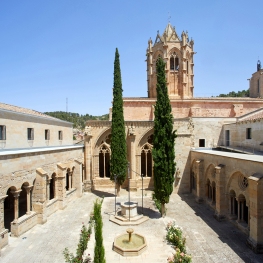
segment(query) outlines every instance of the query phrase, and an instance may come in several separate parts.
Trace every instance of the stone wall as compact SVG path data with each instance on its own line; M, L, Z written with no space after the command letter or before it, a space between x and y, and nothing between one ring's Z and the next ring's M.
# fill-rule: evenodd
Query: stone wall
M251 98L263 98L263 69L262 69L252 74L251 80L250 78L250 83L249 94Z
M171 100L172 111L174 118L199 117L205 117L209 118L214 117L222 117L226 118L233 117L238 117L245 114L263 107L263 99L239 98L191 98L193 99L175 100ZM154 110L155 100L146 98L123 98L124 106L124 117L125 121L148 121L154 119Z
M36 147L56 146L63 145L73 145L73 129L72 123L66 122L56 119L33 116L34 115L19 114L14 112L6 111L0 109L0 125L6 125L6 141L0 141L0 148L6 149ZM28 140L27 133L28 128L34 128L34 140ZM50 140L45 140L45 130L50 130ZM63 139L59 141L58 134L59 131L62 131Z
M245 151L247 150L254 151L263 151L263 136L262 131L263 119L257 119L253 120L247 120L225 125L224 128L224 138L222 141L222 145L226 145L228 143L230 148L231 147L237 147ZM227 138L226 137L226 131L229 131L229 142L226 142ZM248 129L250 129L250 135L248 138Z
M15 213L14 221L11 222L11 232L13 236L18 236L25 232L36 224L39 223L43 224L47 221L47 217L59 209L63 209L67 204L71 200L82 195L82 171L82 166L84 163L84 156L83 145L75 146L63 146L51 148L31 149L4 151L0 152L0 176L1 180L0 185L0 235L2 235L2 241L0 244L1 248L8 243L7 236L9 230L5 229L3 220L5 215L4 205L4 201L8 196L8 189L12 189L11 194L14 195L14 204L12 205ZM27 194L26 199L27 211L25 215L19 218L19 198L21 194L21 189L27 189ZM66 174L70 172L70 178L72 178L72 188L66 191ZM51 180L54 180L54 199L50 200L50 187L49 185Z
M248 244L257 252L263 252L263 215L262 213L263 209L261 205L263 201L262 191L263 183L263 176L262 172L263 168L263 164L261 156L257 156L242 154L223 152L202 150L191 150L191 173L196 183L196 188L192 191L197 197L197 201L205 201L215 209L215 217L220 220L223 218L229 218L236 226L249 235ZM231 197L236 199L236 202L241 202L245 201L246 206L248 210L248 215L247 224L243 223L243 221L234 217L233 211L231 211ZM208 201L208 194L207 183L208 181L216 186L215 191L216 193L215 200ZM244 207L241 211L238 207L238 213L244 213ZM193 182L192 177L189 181ZM191 188L195 188L192 184Z

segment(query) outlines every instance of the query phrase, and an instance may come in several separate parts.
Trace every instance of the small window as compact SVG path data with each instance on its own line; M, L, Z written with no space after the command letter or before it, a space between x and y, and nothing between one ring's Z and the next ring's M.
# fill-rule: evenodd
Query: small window
M0 125L0 140L6 140L6 126L4 125Z
M63 139L63 132L62 131L58 131L58 139L61 140Z
M199 139L199 147L205 147L205 139Z
M50 140L50 131L51 130L47 129L45 131L45 140Z
M34 140L34 129L32 128L27 128L27 139L30 140Z
M251 128L247 128L246 131L246 139L252 139L252 133Z

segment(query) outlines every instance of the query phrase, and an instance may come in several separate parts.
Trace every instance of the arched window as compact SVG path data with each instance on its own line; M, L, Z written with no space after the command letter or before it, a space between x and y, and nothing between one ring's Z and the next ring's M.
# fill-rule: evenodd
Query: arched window
M244 195L240 194L238 198L238 208L239 206L238 213L238 222L244 223L248 224L248 215L249 213L248 208L246 203L246 199Z
M171 55L170 60L170 70L179 70L179 58L178 58L176 53L175 52Z
M103 178L108 177L110 177L110 151L109 147L105 144L103 144L100 146L99 155L99 176Z
M146 177L152 177L152 154L151 149L152 151L152 145L151 145L148 143L147 143L142 147L141 152L141 174Z
M50 186L49 184L50 190L50 200L55 198L55 177L56 175L57 174L53 173L50 180Z
M230 207L229 211L230 209L230 214L233 216L235 216L235 220L238 213L238 204L236 198L236 194L234 190L231 190L230 193Z

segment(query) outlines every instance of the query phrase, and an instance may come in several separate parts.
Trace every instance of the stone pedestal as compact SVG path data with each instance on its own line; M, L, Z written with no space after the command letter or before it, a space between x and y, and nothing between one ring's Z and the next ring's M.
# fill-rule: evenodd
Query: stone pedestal
M121 215L127 218L132 217L137 216L137 210L138 202L121 202Z

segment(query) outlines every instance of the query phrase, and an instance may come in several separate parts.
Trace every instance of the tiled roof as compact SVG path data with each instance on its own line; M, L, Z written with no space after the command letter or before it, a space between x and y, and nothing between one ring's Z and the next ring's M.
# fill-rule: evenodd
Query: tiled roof
M34 110L20 107L3 103L0 102L0 109L11 111L24 114L32 115L40 117L48 118L51 119L58 120L58 119L42 113Z
M261 108L257 110L252 112L239 117L237 120L237 122L250 121L258 120L263 119L263 108Z

